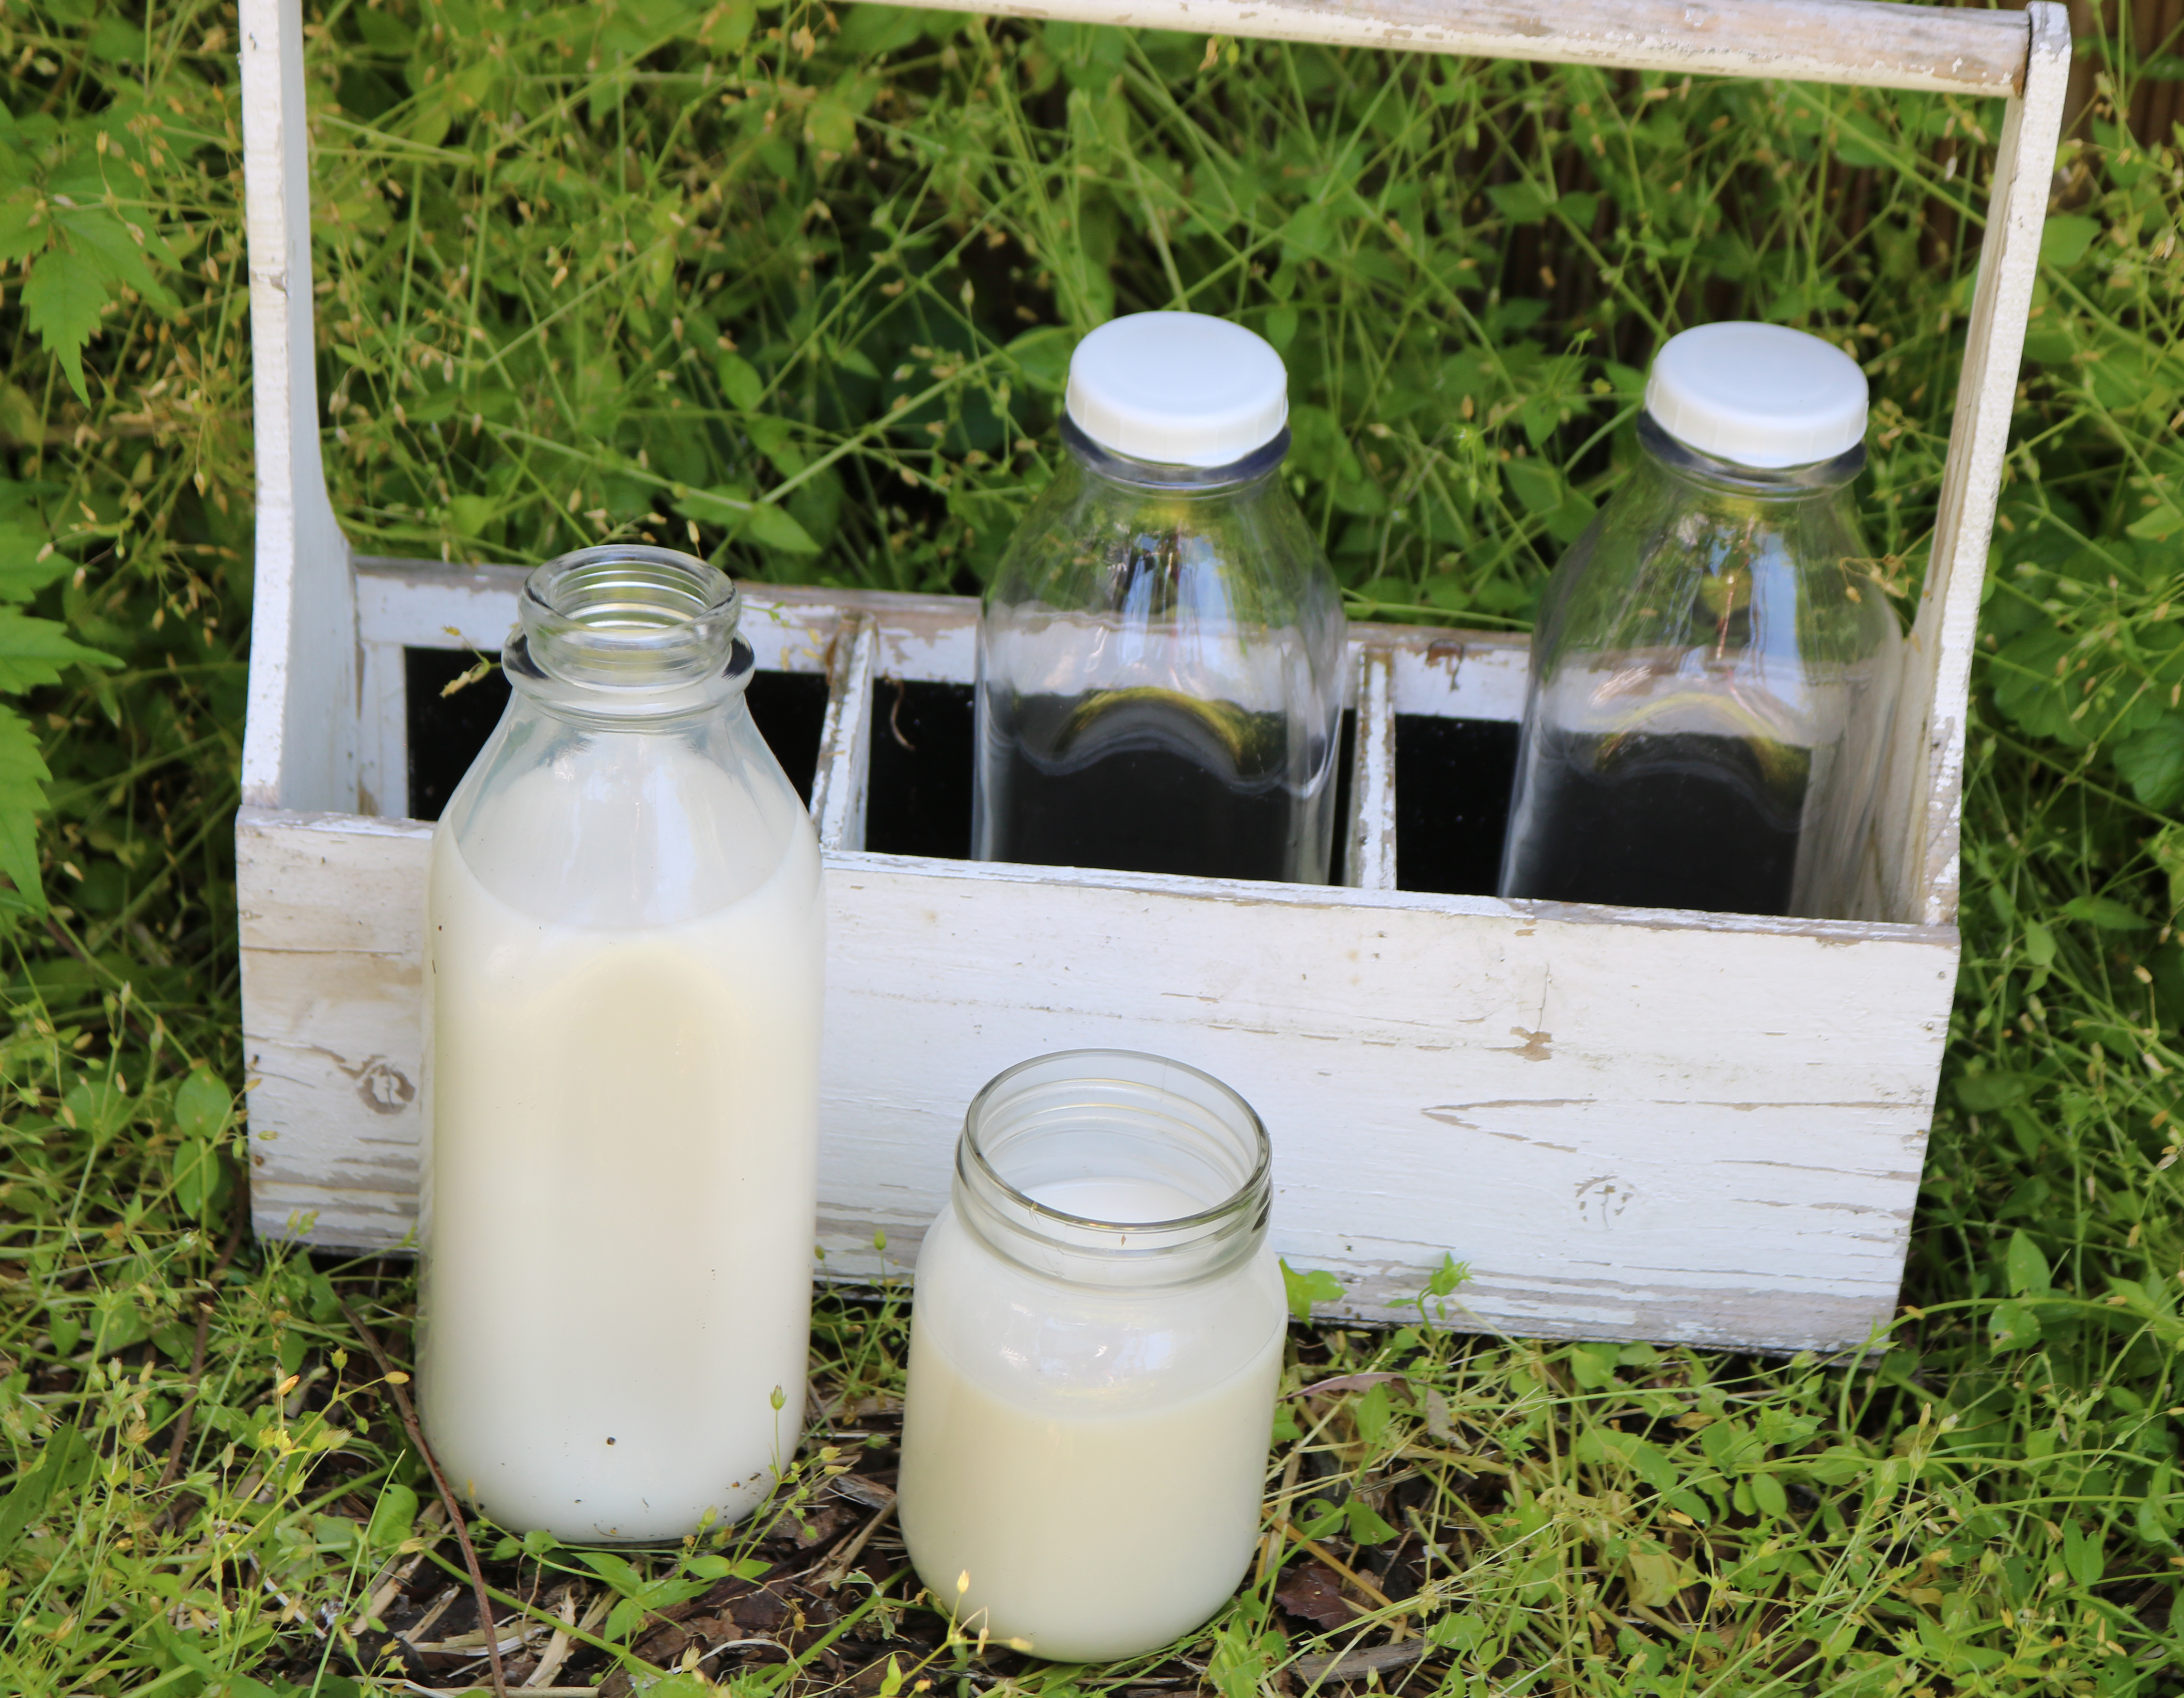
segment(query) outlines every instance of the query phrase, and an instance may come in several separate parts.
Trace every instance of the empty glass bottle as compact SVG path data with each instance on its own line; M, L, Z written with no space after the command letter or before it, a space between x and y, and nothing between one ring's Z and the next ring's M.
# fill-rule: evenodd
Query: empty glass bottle
M1061 467L1012 538L985 598L979 643L973 839L978 859L1322 883L1329 877L1346 625L1332 572L1279 473L1288 444L1285 372L1273 348L1244 328L1200 314L1149 313L1112 320L1082 340L1072 358Z
M1857 916L1875 882L1870 818L1901 667L1899 628L1861 537L1850 487L1864 463L1865 378L1854 360L1821 339L1780 326L1730 322L1686 331L1663 346L1649 376L1637 468L1555 570L1533 638L1531 676L1500 888L1502 896L1814 918Z

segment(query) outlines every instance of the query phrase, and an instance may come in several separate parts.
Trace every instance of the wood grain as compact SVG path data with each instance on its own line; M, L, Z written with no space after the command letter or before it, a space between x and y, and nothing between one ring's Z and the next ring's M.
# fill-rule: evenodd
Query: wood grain
M2061 129L2071 59L2067 14L2061 5L2037 0L2027 8L2033 42L2025 97L2010 103L2005 114L1961 371L1934 540L1914 630L1895 758L1884 794L1884 824L1894 822L1886 866L1898 880L1887 910L1892 916L1936 924L1954 920L1958 904L1962 775L1970 671L2023 348Z
M1469 1323L1572 1336L1641 1336L1785 1348L1852 1348L1893 1305L1954 977L1954 932L1840 922L1794 924L1412 894L956 863L829 851L829 1043L823 1066L820 1242L827 1275L861 1278L914 1267L916 1238L942 1200L963 1105L989 1076L1022 1056L1088 1043L1171 1053L1237 1085L1277 1139L1276 1243L1295 1263L1333 1269L1349 1289L1341 1313L1392 1319L1445 1252L1472 1263ZM422 1043L418 1001L426 828L251 810L240 833L256 1224L276 1234L309 1209L313 1243L362 1248L397 1246L413 1224Z
M300 0L242 0L240 9L243 153L251 316L256 509L251 658L241 778L243 799L257 805L352 809L359 806L355 632L347 543L331 509L320 455L314 342Z
M1842 0L906 0L942 9L1226 36L1712 75L1759 77L2003 97L2017 91L2026 60L2027 31L2022 14Z
M1361 645L1356 651L1353 667L1354 730L1351 786L1343 861L1344 883L1351 888L1375 890L1396 889L1395 795L1396 773L1396 718L1393 654L1383 646Z

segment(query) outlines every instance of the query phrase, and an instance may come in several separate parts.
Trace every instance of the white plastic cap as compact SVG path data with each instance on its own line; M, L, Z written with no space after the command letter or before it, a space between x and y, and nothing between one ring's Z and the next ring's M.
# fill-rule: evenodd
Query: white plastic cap
M1287 421L1286 373L1279 355L1262 337L1225 320L1189 312L1150 312L1116 318L1083 337L1072 355L1066 401L1067 415L1094 443L1115 454L1160 464L1212 468L1234 463L1277 437Z
M1668 435L1700 452L1742 465L1766 470L1807 465L1839 456L1863 440L1867 418L1869 386L1863 370L1849 355L1819 337L1786 327L1753 322L1731 321L1697 326L1676 335L1660 348L1650 370L1645 395L1646 410Z

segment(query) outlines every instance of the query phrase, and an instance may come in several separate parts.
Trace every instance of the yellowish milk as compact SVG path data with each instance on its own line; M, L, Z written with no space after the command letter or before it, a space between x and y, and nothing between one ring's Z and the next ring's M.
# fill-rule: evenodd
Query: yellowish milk
M921 1247L900 1492L900 1521L920 1578L972 1632L1023 1642L1041 1656L1077 1662L1135 1655L1195 1628L1217 1611L1244 1575L1254 1549L1284 1333L1282 1291L1273 1259L1202 1289L1116 1291L1085 1298L994 1257L945 1210ZM1127 1179L1089 1179L1034 1190L1051 1207L1112 1221L1171 1219L1199 1205L1166 1185ZM1231 1366L1209 1383L1208 1366Z

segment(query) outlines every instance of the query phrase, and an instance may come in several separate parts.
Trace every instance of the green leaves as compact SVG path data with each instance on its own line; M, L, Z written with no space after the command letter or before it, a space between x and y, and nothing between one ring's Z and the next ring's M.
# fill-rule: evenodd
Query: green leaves
M1384 1544L1397 1537L1398 1530L1361 1498L1353 1496L1344 1506L1346 1530L1349 1538L1357 1545L1370 1545Z
M2064 1570L2081 1586L2091 1587L2098 1584L2105 1574L2107 1566L2102 1535L2098 1528L2089 1531L2075 1518L2064 1525L2062 1555Z
M170 1160L176 1205L187 1216L201 1220L215 1218L225 1205L230 1186L230 1172L219 1141L232 1118L232 1097L224 1083L205 1069L194 1070L177 1089L172 1111L178 1138Z
M410 1487L392 1480L382 1488L365 1533L366 1545L376 1552L390 1552L409 1537L421 1506L418 1494Z
M753 504L745 514L741 532L762 546L784 553L803 556L816 555L821 547L794 517L780 506L763 502Z
M1695 1583L1698 1577L1691 1564L1658 1542L1648 1540L1630 1552L1625 1560L1629 1573L1630 1598L1634 1604L1658 1610L1671 1604L1684 1588Z
M19 693L37 686L58 682L65 666L114 667L121 664L113 656L75 643L58 622L25 615L14 609L0 607L0 693Z
M12 710L0 706L0 868L35 913L45 912L37 853L36 817L45 804L44 785L51 777L37 740L23 718Z
M1345 1294L1341 1282L1333 1274L1321 1269L1300 1273L1290 1268L1284 1259L1280 1264L1288 1305L1292 1316L1301 1322L1309 1322L1313 1304L1339 1302Z
M2008 1288L2013 1295L2046 1295L2050 1289L2052 1274L2047 1258L2036 1243L2022 1230L2013 1232L2004 1256L2004 1269Z
M83 376L83 348L98 331L101 309L123 288L131 288L164 313L175 313L180 303L152 270L148 248L170 260L173 255L147 225L125 220L104 205L61 205L61 197L33 205L30 190L18 190L0 221L0 248L14 259L37 253L22 287L23 315L81 402L91 402Z
M1256 1698L1274 1665L1286 1652L1286 1643L1279 1629L1262 1629L1240 1612L1218 1628L1207 1664L1207 1675L1220 1698Z
M2012 1072L1985 1072L1959 1077L1953 1089L1958 1104L1975 1112L1989 1112L2030 1099L2044 1082L2038 1076Z
M762 500L755 500L739 487L730 485L707 490L688 490L675 502L674 510L680 516L727 528L732 533L779 552L807 558L820 553L820 545L785 509Z
M85 255L55 248L40 256L20 292L27 323L60 365L70 387L81 402L90 400L82 362L83 348L98 328L101 311L108 295L108 276L103 267Z
M57 1428L41 1454L37 1467L25 1475L0 1504L0 1560L4 1560L13 1550L26 1528L35 1521L57 1495L76 1488L88 1478L96 1464L96 1455L75 1424L64 1423Z
M2104 930L2134 931L2147 929L2150 923L2142 914L2106 895L2080 895L2064 903L2062 910L2067 916Z
M760 1578L770 1570L764 1562L733 1563L710 1554L695 1557L684 1566L690 1573L648 1578L627 1559L607 1551L580 1551L573 1554L614 1589L619 1599L604 1622L604 1636L616 1639L627 1636L651 1614L701 1595L722 1578L733 1573L748 1578Z
M2100 232L2098 220L2078 214L2050 214L2043 226L2041 244L2041 260L2064 270L2075 265Z
M225 1083L206 1069L195 1069L176 1090L173 1113L177 1131L185 1138L200 1140L213 1140L226 1130L232 1116L233 1097Z
M2115 766L2141 802L2157 810L2173 810L2184 799L2184 714L2173 711L2164 715L2155 724L2131 735L2116 746L2113 756Z

